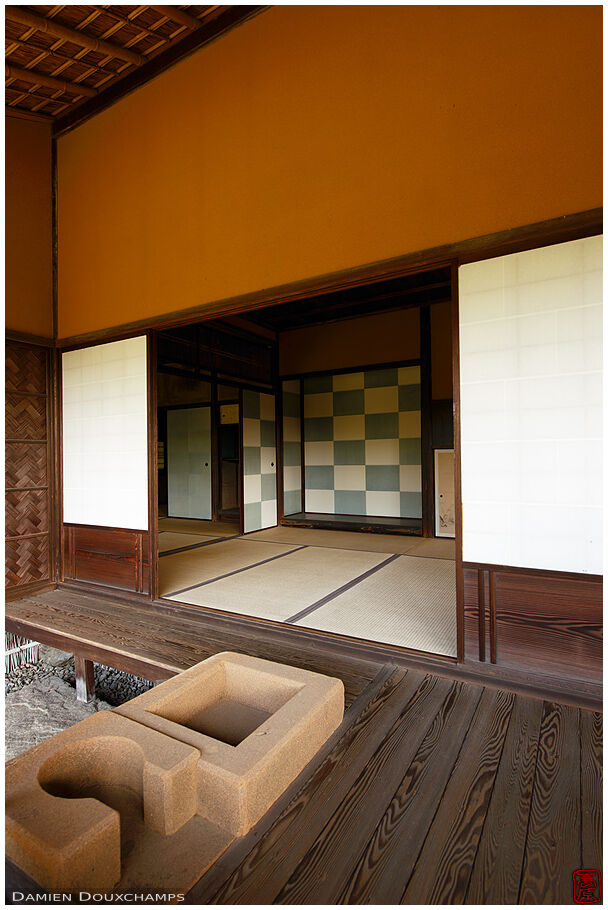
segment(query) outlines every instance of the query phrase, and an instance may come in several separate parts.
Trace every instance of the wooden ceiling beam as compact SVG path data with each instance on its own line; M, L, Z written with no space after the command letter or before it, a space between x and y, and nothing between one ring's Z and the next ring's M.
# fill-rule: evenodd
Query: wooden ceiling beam
M53 36L90 50L117 58L136 66L140 66L147 61L146 57L121 46L99 39L94 38L84 33L62 25L54 20L39 16L15 6L5 6L6 18L10 20Z
M200 27L202 21L189 15L189 14L177 7L168 5L164 6L160 5L154 5L149 7L161 15L169 19L182 25L191 30Z
M33 52L36 55L28 62L28 66L39 58L44 59L51 57L61 61L62 65L69 66L75 63L92 71L100 71L107 75L120 75L116 71L108 68L107 64L98 63L96 64L72 56L58 49L48 48L44 48L16 38L10 38L6 56L10 56L14 49L18 48L24 50Z
M23 69L12 65L5 65L5 74L6 78L12 78L33 85L40 85L64 92L67 92L89 98L96 97L97 93L94 89L82 84L70 82L52 77L34 70Z

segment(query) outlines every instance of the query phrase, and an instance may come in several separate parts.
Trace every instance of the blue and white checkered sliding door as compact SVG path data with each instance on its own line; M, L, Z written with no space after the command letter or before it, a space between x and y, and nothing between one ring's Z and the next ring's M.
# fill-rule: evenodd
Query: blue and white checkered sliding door
M420 390L420 367L416 365L341 374L310 377L304 380L305 499L307 512L369 516L420 518L422 513Z
M275 395L243 390L243 489L244 533L275 526L277 521L276 433L275 412Z
M283 499L285 515L290 515L302 511L301 435L300 406L300 396L301 384L300 380L285 380L282 384L283 440L283 480L284 488Z

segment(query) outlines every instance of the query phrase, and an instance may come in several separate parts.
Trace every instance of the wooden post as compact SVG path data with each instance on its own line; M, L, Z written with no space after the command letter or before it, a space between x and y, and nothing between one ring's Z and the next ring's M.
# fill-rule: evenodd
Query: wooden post
M95 697L94 669L94 664L92 661L75 654L74 659L76 686L76 696L78 701L86 703L90 703Z

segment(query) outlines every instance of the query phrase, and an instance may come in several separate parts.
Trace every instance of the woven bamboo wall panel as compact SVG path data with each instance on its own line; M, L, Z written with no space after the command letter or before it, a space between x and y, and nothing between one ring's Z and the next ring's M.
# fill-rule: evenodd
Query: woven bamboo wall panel
M6 587L13 587L35 582L44 581L49 578L49 552L48 535L43 537L25 538L6 542L5 549L6 573Z
M14 342L6 342L6 388L5 411L6 445L5 484L6 584L8 588L48 580L50 576L50 514L48 464L47 411L49 351L45 348Z
M7 440L29 439L42 441L46 440L46 398L26 396L7 392L6 397L6 413L5 434Z
M8 342L6 346L5 377L7 391L18 391L46 395L47 375L47 360L48 354L46 348L38 348L28 345Z
M48 490L6 491L5 530L6 538L11 538L48 532L49 527L48 520Z
M6 443L5 450L5 487L10 488L19 488L41 486L47 486L47 441L38 443Z

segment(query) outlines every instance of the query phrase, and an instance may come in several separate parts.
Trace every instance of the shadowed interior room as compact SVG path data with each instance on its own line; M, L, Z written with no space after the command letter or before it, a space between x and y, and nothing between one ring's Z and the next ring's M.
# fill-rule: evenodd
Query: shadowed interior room
M41 644L73 655L75 698L97 710L96 675L101 667L178 691L182 672L224 653L332 678L341 700L325 738L259 806L250 826L220 835L207 863L189 848L186 903L433 903L522 904L598 902L601 867L602 635L602 9L596 6L9 6L5 7L6 669L24 667L21 695ZM9 894L48 895L56 863L31 864L14 848L6 863ZM226 733L221 702L213 714L225 754L257 739L284 706L244 706L248 735ZM151 862L154 889L164 896L175 879ZM117 863L115 893L128 893L128 877ZM188 837L167 834L167 857Z

